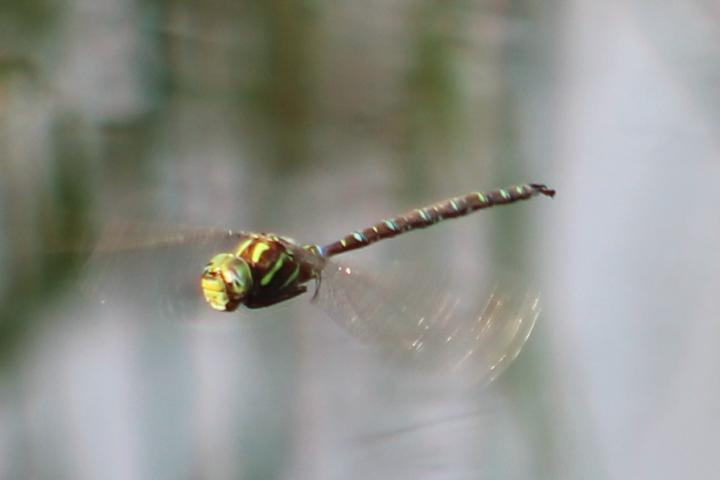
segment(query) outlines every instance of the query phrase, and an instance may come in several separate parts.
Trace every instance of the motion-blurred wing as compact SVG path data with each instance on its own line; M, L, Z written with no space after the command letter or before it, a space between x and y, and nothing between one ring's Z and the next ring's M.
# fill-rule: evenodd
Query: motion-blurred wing
M199 287L199 279L203 269L212 256L218 253L232 251L247 237L247 233L217 229L186 229L179 227L167 228L141 223L114 223L103 228L95 241L90 247L88 257L80 273L80 289L88 301L106 304L142 306L146 311L158 313L167 318L189 318L206 307Z
M396 266L391 272L385 267L381 273L372 276L348 266L329 262L323 272L322 282L315 303L353 335L371 344L380 346L383 351L403 363L407 363L433 371L458 373L459 377L474 384L487 384L497 377L518 355L530 334L540 310L540 295L528 287L514 275L495 272L485 282L469 284L460 280L455 280L446 272L417 272Z

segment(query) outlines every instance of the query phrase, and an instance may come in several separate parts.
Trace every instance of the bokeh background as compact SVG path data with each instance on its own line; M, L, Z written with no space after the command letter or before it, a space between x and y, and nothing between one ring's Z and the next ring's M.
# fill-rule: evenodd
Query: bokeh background
M720 336L720 158L720 4L712 1L380 1L4 0L0 5L0 479L335 479L339 478L538 479L712 478L719 472ZM533 280L542 290L544 309L527 347L507 373L486 389L452 389L440 382L409 382L374 358L303 298L269 314L224 316L196 308L186 299L163 299L163 275L169 265L195 267L192 249L140 249L108 262L82 253L89 234L118 219L135 222L150 239L160 224L276 231L309 242L327 242L385 216L452 195L527 181L542 181L558 189L557 198L495 209L359 252L354 261L401 259L432 278L437 269L463 270L471 282L487 262Z

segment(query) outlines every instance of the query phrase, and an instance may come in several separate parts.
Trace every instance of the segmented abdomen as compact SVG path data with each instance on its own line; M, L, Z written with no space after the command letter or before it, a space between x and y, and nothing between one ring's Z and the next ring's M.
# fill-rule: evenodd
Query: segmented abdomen
M525 184L487 192L476 192L442 201L432 205L410 211L396 217L385 220L365 229L351 233L340 240L321 248L322 254L328 257L363 247L380 240L393 237L405 232L420 228L424 228L446 219L460 217L481 209L528 199L539 194L554 197L555 191L541 184Z

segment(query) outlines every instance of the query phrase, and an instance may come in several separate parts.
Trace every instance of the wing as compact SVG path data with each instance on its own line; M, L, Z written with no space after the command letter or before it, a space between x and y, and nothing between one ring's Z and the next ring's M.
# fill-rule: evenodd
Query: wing
M86 301L103 304L140 306L145 311L168 318L192 318L200 312L207 311L199 286L199 278L204 267L214 254L233 250L249 235L243 232L218 229L187 229L175 226L168 228L152 224L116 222L103 228L90 250L80 274L79 287Z
M221 243L227 240L240 240L247 237L248 233L237 230L214 228L201 228L194 226L186 226L175 224L165 224L157 222L117 221L102 222L97 228L79 235L71 241L61 239L55 241L51 240L46 250L50 253L83 253L88 254L109 253L171 247L192 244L200 244Z
M444 374L451 371L470 384L486 384L492 381L517 357L530 334L540 311L540 296L515 275L496 271L488 275L488 281L479 283L452 277L447 268L443 271L419 271L396 265L393 269L382 268L380 273L373 275L330 261L323 271L322 283L314 303L354 336L379 347L396 362Z

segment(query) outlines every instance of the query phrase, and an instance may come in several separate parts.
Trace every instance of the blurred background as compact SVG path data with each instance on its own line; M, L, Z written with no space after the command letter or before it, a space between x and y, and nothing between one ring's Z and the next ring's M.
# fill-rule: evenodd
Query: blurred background
M720 179L720 5L711 1L392 1L4 0L0 5L0 479L333 479L337 478L546 479L707 478L717 474L720 390L720 218L717 207ZM460 389L435 381L411 381L374 359L303 297L269 313L221 315L164 293L182 268L194 273L203 263L192 244L171 248L132 248L119 259L90 256L93 234L118 219L140 225L128 245L180 226L237 228L288 234L303 242L325 243L385 217L453 195L530 181L545 182L558 190L558 197L489 210L353 254L353 262L402 260L431 278L439 268L463 272L471 282L488 264L530 280L542 291L543 311L524 351L504 375L486 389Z

